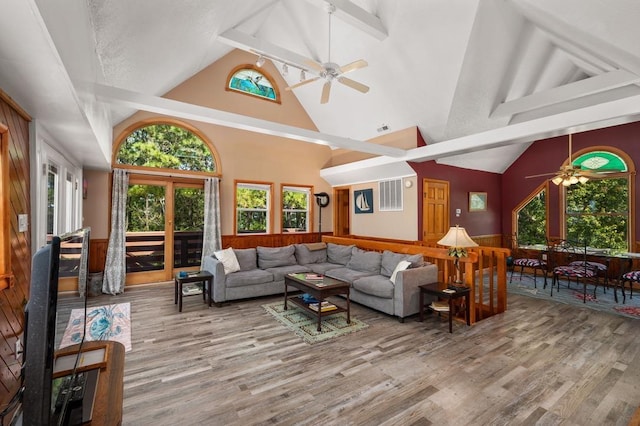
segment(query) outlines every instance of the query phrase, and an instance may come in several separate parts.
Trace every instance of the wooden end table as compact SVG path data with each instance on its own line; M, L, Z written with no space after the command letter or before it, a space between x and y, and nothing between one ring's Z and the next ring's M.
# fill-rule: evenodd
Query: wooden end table
M188 272L186 276L180 276L179 272L175 274L174 285L174 304L178 303L179 312L182 312L183 285L189 283L202 282L203 284L202 294L203 300L206 303L208 296L209 307L211 307L212 301L212 297L213 275L207 271L198 271L196 272ZM195 293L184 296L197 295L201 293Z
M424 296L429 295L436 296L440 299L448 300L449 310L448 314L449 320L449 332L452 333L452 325L454 313L453 308L454 308L453 301L456 299L463 297L465 298L465 317L467 325L470 326L470 298L471 288L457 288L455 292L446 292L440 289L446 285L439 283L423 284L419 286L420 292L419 320L421 323L424 319L424 308L425 310Z

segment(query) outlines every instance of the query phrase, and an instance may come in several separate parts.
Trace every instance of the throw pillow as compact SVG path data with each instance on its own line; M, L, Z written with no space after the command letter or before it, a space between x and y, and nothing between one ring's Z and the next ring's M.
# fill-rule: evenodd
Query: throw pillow
M380 274L380 269L382 254L377 252L363 250L353 246L351 257L346 266L347 268L363 272L370 272L376 274Z
M229 274L241 270L236 256L232 248L225 249L214 252L214 254L219 261L223 264L225 274Z
M392 274L390 278L390 281L395 284L396 279L397 275L398 272L401 271L405 270L411 266L411 262L404 260L399 262Z
M257 269L257 256L255 248L249 248L245 249L234 249L235 254L241 271L245 271Z
M296 259L294 254L295 250L294 244L282 247L267 247L257 246L258 266L262 269L272 268L282 266L296 265Z
M412 268L419 267L424 265L423 255L421 254L410 255L406 254L395 253L388 250L385 250L382 255L381 274L387 277L390 277L400 261L405 260L410 262Z
M336 264L345 265L349 262L351 257L352 249L356 246L352 245L347 246L329 243L327 245L327 256L328 262Z
M295 255L297 259L298 264L302 265L319 263L323 263L327 261L327 253L326 249L320 250L310 250L307 244L295 244Z

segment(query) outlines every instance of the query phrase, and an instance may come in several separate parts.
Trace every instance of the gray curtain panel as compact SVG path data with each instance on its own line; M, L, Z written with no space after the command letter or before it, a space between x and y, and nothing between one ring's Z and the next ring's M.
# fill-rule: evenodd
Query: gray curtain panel
M221 249L221 232L220 209L219 182L219 178L206 178L204 188L204 220L203 243L201 265L204 264L205 257L213 255L214 252Z
M111 231L106 258L102 293L114 295L124 292L126 273L126 250L125 245L126 235L126 210L128 186L129 177L125 170L115 169L113 173L112 208Z

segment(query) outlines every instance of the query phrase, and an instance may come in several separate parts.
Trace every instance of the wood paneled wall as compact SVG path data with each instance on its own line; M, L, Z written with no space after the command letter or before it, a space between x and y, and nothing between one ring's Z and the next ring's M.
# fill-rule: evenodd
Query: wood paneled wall
M16 359L15 348L16 340L22 337L24 322L24 306L28 297L30 280L31 260L30 231L18 233L18 214L28 214L31 218L30 201L29 129L30 117L4 93L0 89L0 123L8 127L9 183L9 228L8 233L10 241L12 286L0 291L0 406L4 406L18 389L21 363Z

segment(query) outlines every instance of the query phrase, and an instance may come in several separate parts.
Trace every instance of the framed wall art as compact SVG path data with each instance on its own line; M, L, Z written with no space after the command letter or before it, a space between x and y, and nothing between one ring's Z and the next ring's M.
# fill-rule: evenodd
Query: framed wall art
M373 205L373 189L366 189L362 190L354 190L354 200L355 214L372 213L374 212Z
M487 192L469 192L469 211L472 212L487 211Z

